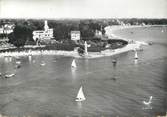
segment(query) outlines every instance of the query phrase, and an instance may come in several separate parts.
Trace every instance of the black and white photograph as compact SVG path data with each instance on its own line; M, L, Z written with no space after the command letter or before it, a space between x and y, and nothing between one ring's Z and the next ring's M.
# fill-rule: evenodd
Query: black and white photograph
M167 0L0 0L0 117L167 117Z

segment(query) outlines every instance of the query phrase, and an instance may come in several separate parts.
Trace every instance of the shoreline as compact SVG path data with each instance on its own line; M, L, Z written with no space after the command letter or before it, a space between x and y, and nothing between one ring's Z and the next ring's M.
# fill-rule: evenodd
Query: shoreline
M126 41L130 42L133 40L125 38L114 34L115 31L120 30L128 29L137 28L147 27L151 27L154 26L152 27L158 26L160 25L146 25L144 26L108 26L105 28L106 32L106 36L107 35L109 39L116 38L118 38L119 40L119 38ZM146 42L143 42L144 45L146 45L149 43L146 44ZM161 25L163 26L167 26L167 25ZM137 42L139 41L134 41ZM140 42L142 42L141 40Z
M112 50L110 50L110 49L99 52L89 52L87 56L80 56L77 51L70 51L54 50L33 50L25 51L17 52L19 51L13 52L8 52L0 53L0 57L11 57L26 56L42 55L53 55L66 56L78 58L89 58L87 59L96 58L108 56L111 56L126 52L133 50L139 50L141 45L142 44L136 43L131 43L133 44L129 44L124 47L118 49Z
M113 50L109 49L99 52L88 52L90 53L86 56L80 56L77 51L71 51L55 50L31 50L31 49L27 51L23 51L7 52L0 53L0 57L7 57L11 56L12 57L21 56L25 56L42 55L40 54L45 55L55 55L66 56L78 58L96 58L108 56L111 56L126 52L133 50L139 50L141 49L141 45L149 45L149 44L145 42L135 41L123 38L121 38L121 37L114 34L114 31L123 29L127 28L131 28L140 27L142 26L112 26L114 27L109 26L110 30L109 28L108 34L115 38L120 38L124 40L130 42L127 45L121 48L115 49Z
M136 28L147 27L156 26L160 26L158 25L147 25L143 26L109 26L105 28L107 34L105 35L107 35L109 39L116 38L117 39L121 39L127 41L129 43L136 43L138 47L139 46L144 45L149 45L149 43L142 41L135 41L131 39L124 38L120 36L114 34L115 31L120 30L127 29ZM167 26L166 24L165 26Z

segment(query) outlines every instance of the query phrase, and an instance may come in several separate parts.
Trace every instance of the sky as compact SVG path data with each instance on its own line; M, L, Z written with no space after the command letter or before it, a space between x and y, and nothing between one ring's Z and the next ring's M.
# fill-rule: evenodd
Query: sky
M167 0L0 0L0 18L167 18Z

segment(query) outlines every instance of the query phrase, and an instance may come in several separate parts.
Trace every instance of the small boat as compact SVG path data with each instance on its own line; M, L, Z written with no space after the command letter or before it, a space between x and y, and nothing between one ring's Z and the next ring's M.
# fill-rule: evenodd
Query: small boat
M45 66L46 65L44 61L42 61L40 65L43 66Z
M150 96L149 101L143 101L143 105L144 104L148 106L152 103L152 98L154 97Z
M113 58L112 63L117 63L117 61L118 60L114 59Z
M71 67L76 68L76 66L77 68L76 63L74 58L71 65Z
M138 55L136 50L135 52L135 56L134 59L138 59Z
M15 65L15 67L16 69L21 68L21 65Z
M83 92L82 85L79 90L75 101L80 102L87 100L86 99Z
M6 73L5 78L9 78L15 76L15 74L13 73L11 74L7 74Z
M112 77L111 80L116 81L117 80L116 77Z
M152 45L153 45L153 42L150 42L147 44Z
M17 65L21 64L21 61L16 61L16 64L19 64Z

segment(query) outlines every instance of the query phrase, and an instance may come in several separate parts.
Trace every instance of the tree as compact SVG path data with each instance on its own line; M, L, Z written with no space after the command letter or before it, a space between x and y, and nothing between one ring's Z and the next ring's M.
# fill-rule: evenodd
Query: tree
M53 34L56 40L65 40L70 38L70 27L64 24L59 24L61 23L58 24L53 28L54 32L53 33L55 34Z
M9 42L13 44L17 47L19 47L24 46L27 40L32 40L32 31L31 26L30 26L26 23L19 23L21 24L16 24L15 28L14 29L13 34L12 32L9 36Z
M88 22L84 23L86 22L81 22L79 26L79 30L81 31L81 35L82 39L87 40L92 39L90 38L94 37L94 30L90 28L90 26ZM93 26L92 25L92 27L93 27Z

